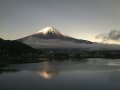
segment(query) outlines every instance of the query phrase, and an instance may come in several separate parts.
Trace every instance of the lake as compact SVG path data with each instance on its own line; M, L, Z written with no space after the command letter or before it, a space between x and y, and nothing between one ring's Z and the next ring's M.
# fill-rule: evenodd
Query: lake
M14 64L0 69L0 90L120 90L120 59L101 59L97 58L99 59L86 59L78 61L76 60L57 61L46 61L38 63L19 64Z

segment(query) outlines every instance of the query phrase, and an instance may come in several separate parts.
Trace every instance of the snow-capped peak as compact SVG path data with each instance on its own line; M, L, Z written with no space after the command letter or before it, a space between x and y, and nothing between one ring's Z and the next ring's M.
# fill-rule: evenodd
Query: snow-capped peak
M61 34L56 28L52 27L47 27L45 28L44 28L38 31L37 33L47 34L50 33Z

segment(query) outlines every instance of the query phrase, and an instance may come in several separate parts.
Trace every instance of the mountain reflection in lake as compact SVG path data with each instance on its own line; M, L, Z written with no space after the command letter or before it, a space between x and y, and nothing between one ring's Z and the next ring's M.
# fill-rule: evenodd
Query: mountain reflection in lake
M85 60L85 62L74 61L70 61L58 62L57 61L49 62L47 61L39 63L24 64L16 65L12 65L8 67L1 68L0 71L0 90L9 90L7 89L14 90L56 90L67 90L65 89L74 90L81 90L79 89L86 90L90 89L95 90L116 90L120 90L120 60L118 59L114 60L98 59L87 59L89 60Z

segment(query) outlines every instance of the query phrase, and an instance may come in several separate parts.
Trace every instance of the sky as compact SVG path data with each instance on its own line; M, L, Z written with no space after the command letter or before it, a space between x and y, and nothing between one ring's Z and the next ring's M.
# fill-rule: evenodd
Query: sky
M82 39L94 41L100 41L94 37L97 37L95 36L104 33L108 33L112 30L114 29L116 30L120 30L120 0L0 0L0 37L6 39L14 40L23 37L34 33L45 27L49 26L53 26L63 33L79 39Z

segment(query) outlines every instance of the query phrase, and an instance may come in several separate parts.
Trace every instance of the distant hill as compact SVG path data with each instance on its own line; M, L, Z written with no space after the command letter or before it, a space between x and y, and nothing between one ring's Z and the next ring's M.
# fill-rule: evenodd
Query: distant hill
M0 64L3 63L16 63L27 62L31 62L30 58L31 59L34 58L34 54L38 53L36 52L38 51L34 49L29 46L24 44L17 41L3 40L1 37L0 40ZM27 61L27 58L29 58L29 61Z
M35 52L35 49L34 49L29 46L24 44L17 41L13 41L0 39L0 51L5 51L7 53L19 55L23 53Z
M3 41L2 37L1 39L0 37L0 41Z

